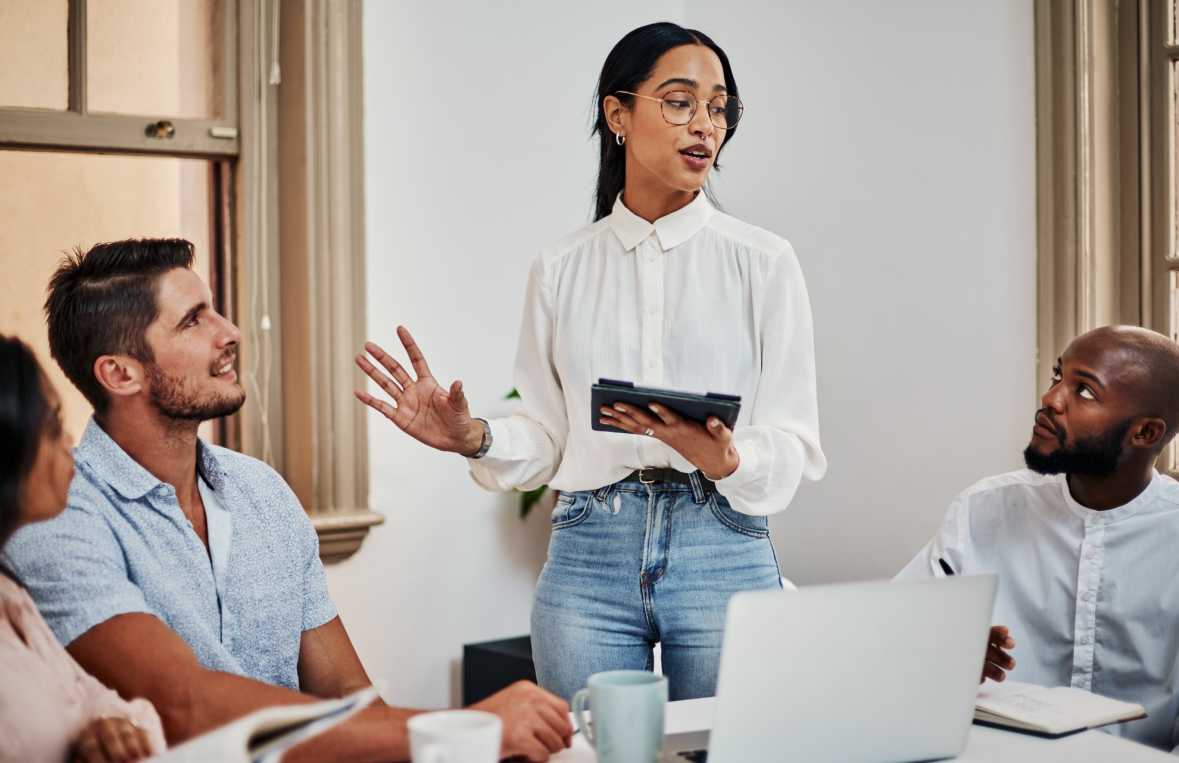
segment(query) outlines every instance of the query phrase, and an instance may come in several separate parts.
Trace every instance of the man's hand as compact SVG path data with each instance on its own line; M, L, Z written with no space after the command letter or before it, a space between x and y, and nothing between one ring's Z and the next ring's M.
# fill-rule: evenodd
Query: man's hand
M146 733L129 719L124 717L104 717L93 720L80 731L71 749L71 762L76 763L131 763L148 757L153 753Z
M1006 672L1012 670L1015 666L1015 661L1006 651L1015 648L1015 641L1011 638L1007 626L992 626L989 635L986 656L984 662L980 683L989 678L998 682L1005 680Z
M737 468L741 460L732 442L732 431L718 418L710 416L706 426L684 418L662 405L651 403L648 411L627 404L617 403L612 406L604 406L599 410L601 423L617 427L631 433L651 436L667 444L700 470L706 477L715 481L730 476Z
M519 681L470 708L498 714L503 724L503 735L501 753L503 757L521 756L532 763L542 763L555 753L570 746L573 732L569 717L569 706L565 701L527 681Z

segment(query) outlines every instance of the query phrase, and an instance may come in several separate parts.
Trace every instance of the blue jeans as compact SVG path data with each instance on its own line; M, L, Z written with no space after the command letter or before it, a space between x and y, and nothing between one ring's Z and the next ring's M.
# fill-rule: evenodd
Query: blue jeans
M653 645L660 642L663 672L668 678L671 701L714 695L727 603L733 592L781 587L779 571L765 518L738 513L717 493L706 496L695 476L692 484L621 482L592 491L562 492L554 510L548 558L539 577L532 615L532 649L539 684L567 700L585 684L590 673L618 669L653 669Z

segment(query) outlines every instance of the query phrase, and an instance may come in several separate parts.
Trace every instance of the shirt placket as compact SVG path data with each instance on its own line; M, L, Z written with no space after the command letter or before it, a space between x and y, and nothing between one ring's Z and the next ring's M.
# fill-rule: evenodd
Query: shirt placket
M663 381L663 345L664 288L663 257L656 235L652 233L640 243L637 253L641 300L641 363L642 383L649 385L661 385Z
M1099 517L1090 517L1085 520L1084 533L1080 551L1075 604L1073 664L1071 686L1087 690L1092 690L1096 627L1097 604L1101 582L1104 553L1105 522Z

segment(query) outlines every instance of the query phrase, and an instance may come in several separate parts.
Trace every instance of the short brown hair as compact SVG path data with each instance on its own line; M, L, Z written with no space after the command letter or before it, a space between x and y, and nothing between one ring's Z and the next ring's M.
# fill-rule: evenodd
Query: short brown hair
M93 366L98 357L109 354L125 354L142 361L155 359L145 337L146 328L159 316L156 294L160 275L177 268L192 268L195 247L188 240L174 239L133 239L97 244L84 253L78 248L61 262L50 281L45 305L51 354L65 374L100 414L109 406L109 397L94 375Z

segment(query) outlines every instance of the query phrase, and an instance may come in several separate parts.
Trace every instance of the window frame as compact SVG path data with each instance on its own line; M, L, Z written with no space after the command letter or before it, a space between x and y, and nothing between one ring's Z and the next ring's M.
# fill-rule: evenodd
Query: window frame
M0 147L32 150L95 151L126 154L157 154L177 157L232 158L240 154L238 131L238 59L237 52L239 0L225 0L221 52L226 64L221 85L224 96L224 117L216 119L183 118L164 115L94 113L87 110L87 0L68 0L67 42L68 60L68 102L66 111L8 106L0 107ZM148 125L161 120L170 122L176 131L171 138L149 137L144 130Z
M214 195L211 264L216 300L245 335L241 360L260 368L255 392L239 414L218 421L218 439L228 446L266 461L289 481L317 529L324 561L338 561L355 553L370 529L384 518L369 510L366 416L351 394L364 383L350 356L364 341L363 138L361 0L286 0L282 3L225 0L222 36L224 117L212 119L88 112L86 100L86 0L68 0L69 97L67 111L0 106L0 149L89 152L212 159ZM171 138L148 137L146 127L163 119L175 128ZM310 323L301 325L292 316L311 315ZM298 443L285 439L287 431L299 434ZM287 68L288 84L282 88L282 68Z
M1139 0L1122 4L1113 0L1035 1L1038 267L1037 390L1045 387L1057 355L1070 339L1093 328L1112 323L1140 325L1176 337L1176 327L1171 325L1169 280L1179 269L1179 260L1171 252L1175 219L1174 112L1169 97L1171 80L1170 61L1179 59L1179 46L1168 44L1169 0ZM1160 457L1159 467L1174 474L1179 466L1178 442Z
M1150 201L1145 229L1149 249L1150 307L1151 325L1179 342L1179 318L1174 300L1179 299L1179 287L1174 283L1179 276L1179 234L1176 229L1179 198L1179 170L1176 166L1176 145L1179 135L1176 120L1179 115L1179 106L1176 102L1176 68L1179 64L1179 39L1173 39L1175 0L1144 0L1145 10L1142 37L1147 48L1148 99L1147 118L1150 141L1148 157ZM1162 462L1170 473L1179 478L1179 442L1174 442Z

